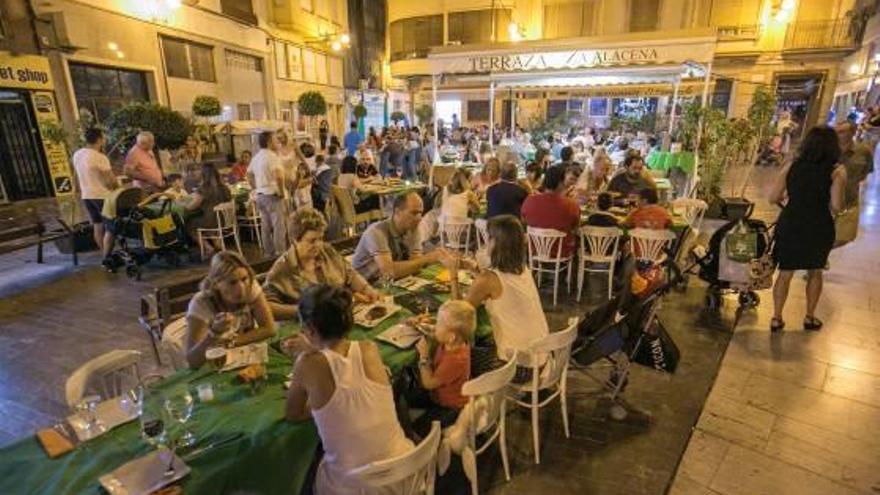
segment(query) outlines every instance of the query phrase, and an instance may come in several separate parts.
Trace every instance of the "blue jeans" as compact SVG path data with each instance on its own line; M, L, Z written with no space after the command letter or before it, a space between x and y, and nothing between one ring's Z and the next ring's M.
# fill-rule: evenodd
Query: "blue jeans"
M380 154L379 172L382 177L385 177L389 175L388 167L389 165L389 153L383 150Z
M404 166L403 175L404 179L413 180L417 179L421 152L421 148L415 148L415 149L408 151L406 155L406 159Z

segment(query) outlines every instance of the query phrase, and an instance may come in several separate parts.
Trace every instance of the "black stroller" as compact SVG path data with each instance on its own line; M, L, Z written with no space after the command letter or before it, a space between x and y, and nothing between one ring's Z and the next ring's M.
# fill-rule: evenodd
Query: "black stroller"
M141 278L141 266L151 260L154 256L161 257L170 265L177 267L180 263L180 255L188 253L186 237L183 230L183 221L170 210L171 199L162 195L147 203L143 203L144 197L143 189L137 188L128 188L118 194L115 205L116 209L114 218L109 219L110 228L115 235L117 247L105 262L105 267L112 272L124 267L128 276L137 280Z
M657 315L661 298L681 282L682 274L674 261L673 250L669 249L667 260L667 281L642 298L627 295L615 297L586 316L579 326L578 335L572 350L572 363L575 369L584 370L598 362L605 361L611 364L611 371L607 379L600 379L589 373L585 373L601 384L609 393L608 397L612 403L609 413L612 419L620 421L626 418L629 412L620 402L619 396L625 389L628 383L631 363L635 362L662 371L674 373L680 357L680 351L671 340Z

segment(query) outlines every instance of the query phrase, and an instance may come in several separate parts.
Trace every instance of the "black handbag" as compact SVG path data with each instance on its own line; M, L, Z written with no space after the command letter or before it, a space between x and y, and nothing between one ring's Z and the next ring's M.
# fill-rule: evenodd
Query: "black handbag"
M655 318L652 324L650 331L645 333L633 357L633 361L639 364L661 371L669 373L674 373L677 367L681 357L681 353L679 349L660 321Z

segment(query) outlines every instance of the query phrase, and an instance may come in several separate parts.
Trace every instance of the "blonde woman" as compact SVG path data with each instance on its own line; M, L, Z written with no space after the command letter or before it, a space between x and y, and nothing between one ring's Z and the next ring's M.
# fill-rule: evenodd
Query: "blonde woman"
M190 302L187 313L186 359L191 368L198 368L205 363L205 351L209 348L217 346L239 346L270 338L275 335L275 324L270 308L251 268L239 254L227 250L216 254L212 259L208 275L201 283L200 290Z
M472 189L470 175L465 169L460 168L455 171L448 184L443 191L441 211L441 217L446 218L462 219L468 218L469 214L478 212L480 208L479 199Z

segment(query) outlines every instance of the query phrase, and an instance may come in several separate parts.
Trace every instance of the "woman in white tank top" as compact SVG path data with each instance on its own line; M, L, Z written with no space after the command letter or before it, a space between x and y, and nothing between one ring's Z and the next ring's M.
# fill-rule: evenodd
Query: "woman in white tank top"
M448 185L443 188L443 192L441 206L441 216L445 218L456 219L464 219L468 218L470 212L478 211L480 206L478 198L471 188L469 173L464 169L457 169L452 176Z
M399 456L415 447L405 435L397 419L391 386L375 344L369 341L351 341L345 338L353 323L351 294L344 289L326 285L315 285L303 292L299 306L300 315L303 321L303 333L283 344L287 350L298 354L293 371L293 377L287 401L286 416L288 420L297 421L314 418L325 452L316 476L315 491L318 495L339 495L371 493L362 491L346 480L346 472L369 463ZM380 493L395 493L391 490Z
M489 268L480 272L464 298L476 307L485 305L491 321L498 358L508 360L514 351L526 351L532 342L550 334L537 288L526 264L527 256L525 234L520 220L510 215L501 215L491 218L487 224L490 261ZM457 277L453 277L453 297L457 297L458 291ZM469 268L477 269L476 265Z

